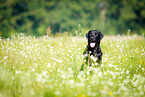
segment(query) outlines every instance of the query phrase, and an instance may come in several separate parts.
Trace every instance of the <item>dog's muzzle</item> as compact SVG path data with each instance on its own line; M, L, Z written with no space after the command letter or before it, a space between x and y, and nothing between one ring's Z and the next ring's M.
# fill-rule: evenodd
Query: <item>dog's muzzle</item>
M95 42L95 37L90 37L90 47L93 48L94 48L96 43Z
M95 43L90 43L90 47L93 48L95 47Z

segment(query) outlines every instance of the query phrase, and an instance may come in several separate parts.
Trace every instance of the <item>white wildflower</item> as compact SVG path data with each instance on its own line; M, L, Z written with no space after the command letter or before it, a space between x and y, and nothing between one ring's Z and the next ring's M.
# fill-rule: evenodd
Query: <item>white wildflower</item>
M51 58L57 62L62 63L62 60L57 59L53 57Z
M129 76L125 77L129 79L131 77Z
M92 55L90 57L93 61L97 61L97 58Z
M68 71L72 71L72 67L71 69L69 66Z
M108 72L112 75L114 74L112 71Z
M62 44L63 43L59 42L59 45L62 46Z
M32 71L34 72L35 70L33 67Z
M46 67L49 68L51 67L51 63L48 63Z
M68 82L71 84L75 83L74 82L74 80L72 79Z
M122 76L120 76L119 79L122 79Z
M68 52L71 53L72 52L69 48Z
M144 95L144 91L140 91L140 95Z
M21 71L15 71L15 74L17 74L21 73Z
M126 71L126 74L129 74L129 71Z
M42 82L42 75L40 73L36 79L36 81L40 82L41 80Z
M60 95L61 92L59 91L55 91L56 96L57 95Z
M30 89L30 94L33 95L35 94L35 92L33 88Z
M76 76L80 79L81 79L81 75Z
M63 74L60 76L65 79L67 77L65 76L67 75Z
M9 57L7 56L5 56L4 59L5 60Z
M109 67L113 67L113 66L110 62Z
M25 55L25 58L29 57L27 56L29 55Z
M109 79L108 84L109 86L113 86L114 84L114 82L110 80Z
M92 51L89 51L89 53L92 53Z
M88 56L88 54L84 54L83 57L84 58Z
M95 66L98 66L100 64L96 63L95 62ZM103 65L103 64L102 63L102 65Z
M88 92L87 95L93 97L97 95L97 93L95 92Z
M46 71L42 71L42 75L45 76L46 76L48 72Z

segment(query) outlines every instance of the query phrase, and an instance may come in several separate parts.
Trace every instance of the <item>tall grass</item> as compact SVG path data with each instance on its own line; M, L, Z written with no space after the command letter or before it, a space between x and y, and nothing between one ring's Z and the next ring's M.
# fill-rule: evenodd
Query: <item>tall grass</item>
M94 96L103 97L141 97L145 96L145 41L143 37L139 36L107 36L101 41L101 45L103 53L103 61L101 67L96 68L92 66L93 67L88 67L83 71L80 72L79 70L83 62L83 57L82 53L86 46L87 42L84 37L59 37L53 38L45 37L39 38L31 37L27 37L22 35L18 35L10 39L0 39L0 74L0 97L62 97L90 97Z

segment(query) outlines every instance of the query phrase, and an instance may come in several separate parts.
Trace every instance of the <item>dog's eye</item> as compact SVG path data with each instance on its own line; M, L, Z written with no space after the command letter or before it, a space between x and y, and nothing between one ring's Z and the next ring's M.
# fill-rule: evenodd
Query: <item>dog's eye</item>
M95 33L96 36L99 34Z
M93 33L88 34L91 36L92 34Z

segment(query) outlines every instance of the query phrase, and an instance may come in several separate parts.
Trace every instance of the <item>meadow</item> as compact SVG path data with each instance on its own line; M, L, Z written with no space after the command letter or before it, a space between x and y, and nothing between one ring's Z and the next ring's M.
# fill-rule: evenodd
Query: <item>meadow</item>
M83 71L79 71L80 68L83 62L83 56L82 54L87 44L87 40L83 37L74 37L70 36L60 37L38 37L40 38L33 37L29 37L22 34L18 34L9 39L4 39L0 38L0 97L145 97L145 37L136 35L126 36L106 36L102 39L101 43L101 47L103 52L103 58L102 63L100 67L96 67L94 66L88 67Z

